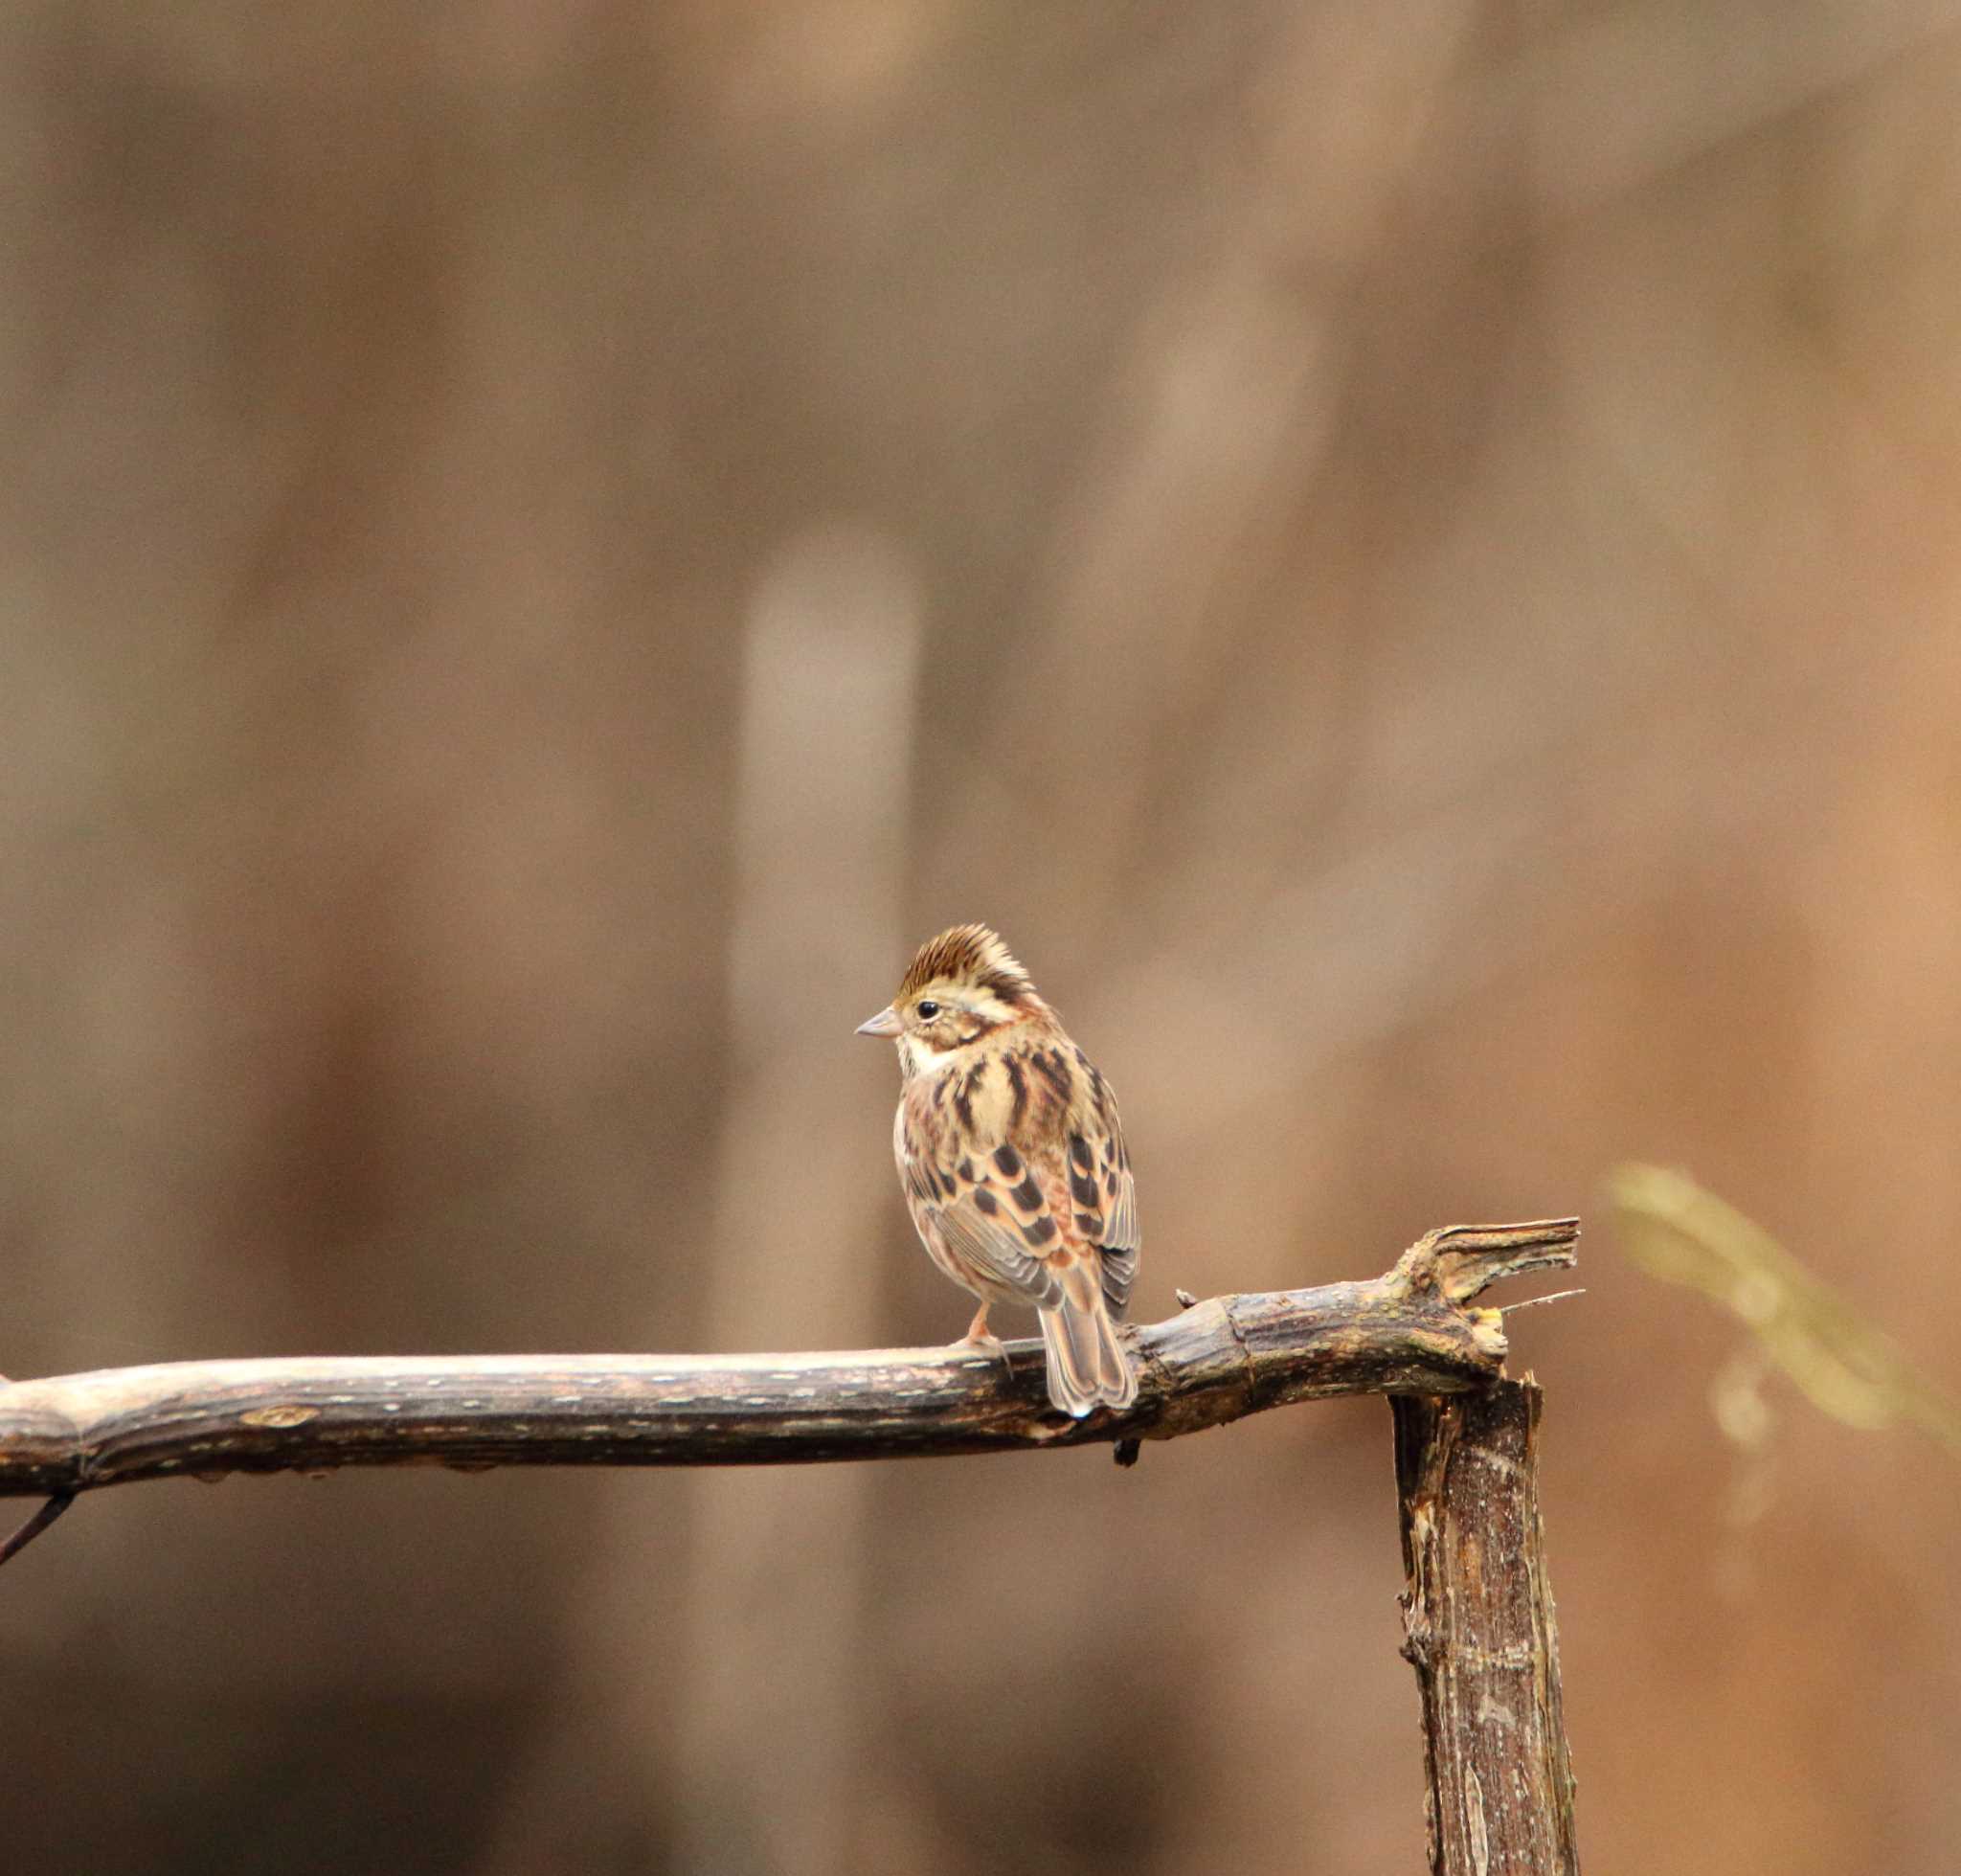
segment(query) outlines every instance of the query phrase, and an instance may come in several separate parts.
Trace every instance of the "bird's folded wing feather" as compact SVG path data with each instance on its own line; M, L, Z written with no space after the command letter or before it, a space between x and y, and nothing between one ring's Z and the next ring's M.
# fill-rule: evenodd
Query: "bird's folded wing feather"
M1004 1145L988 1155L960 1154L950 1166L910 1156L905 1165L909 1196L956 1256L1036 1307L1054 1307L1063 1298L1059 1278L1044 1257L1062 1248L1063 1238L1041 1183L1015 1148Z
M1137 1272L1140 1244L1134 1182L1114 1104L1108 1100L1106 1087L1102 1111L1092 1116L1082 1131L1071 1135L1068 1143L1068 1167L1075 1228L1084 1239L1100 1247L1102 1287L1113 1317L1122 1318Z

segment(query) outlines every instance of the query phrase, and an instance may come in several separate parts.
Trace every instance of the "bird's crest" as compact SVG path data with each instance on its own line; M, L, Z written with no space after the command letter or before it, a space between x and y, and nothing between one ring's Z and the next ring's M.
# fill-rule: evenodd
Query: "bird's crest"
M1033 992L1031 979L996 932L979 923L957 926L933 938L921 947L903 978L898 996L903 1000L935 982L943 980L984 990L1011 1005Z

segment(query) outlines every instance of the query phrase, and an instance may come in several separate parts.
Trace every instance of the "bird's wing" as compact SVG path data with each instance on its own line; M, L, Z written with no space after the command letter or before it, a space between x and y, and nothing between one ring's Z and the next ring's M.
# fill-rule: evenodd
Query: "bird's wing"
M1100 1249L1102 1287L1113 1317L1122 1318L1136 1276L1141 1243L1134 1182L1114 1099L1099 1076L1097 1092L1101 1097L1068 1141L1070 1193L1077 1233Z
M1063 1296L1060 1278L1046 1259L1064 1247L1064 1239L1044 1183L1013 1145L1003 1144L986 1155L956 1151L951 1142L942 1154L908 1153L904 1167L908 1194L923 1232L935 1231L950 1257L993 1289L1003 1290L1036 1307L1056 1307Z

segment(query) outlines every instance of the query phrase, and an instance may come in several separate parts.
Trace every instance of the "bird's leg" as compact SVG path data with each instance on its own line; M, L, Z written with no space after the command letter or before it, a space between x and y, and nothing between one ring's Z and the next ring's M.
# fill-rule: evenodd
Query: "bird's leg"
M1012 1364L1003 1342L988 1330L987 1322L990 1304L983 1300L964 1335L953 1345L973 1347L1000 1357L1011 1376Z

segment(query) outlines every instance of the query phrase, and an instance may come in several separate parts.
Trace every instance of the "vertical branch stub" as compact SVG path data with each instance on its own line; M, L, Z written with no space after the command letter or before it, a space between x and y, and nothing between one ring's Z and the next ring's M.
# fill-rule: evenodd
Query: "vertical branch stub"
M1577 1876L1572 1775L1562 1713L1554 1609L1546 1571L1536 1480L1536 1435L1543 1397L1535 1385L1506 1380L1481 1391L1446 1397L1400 1396L1391 1401L1405 1574L1403 1652L1416 1671L1423 1712L1431 1876Z

